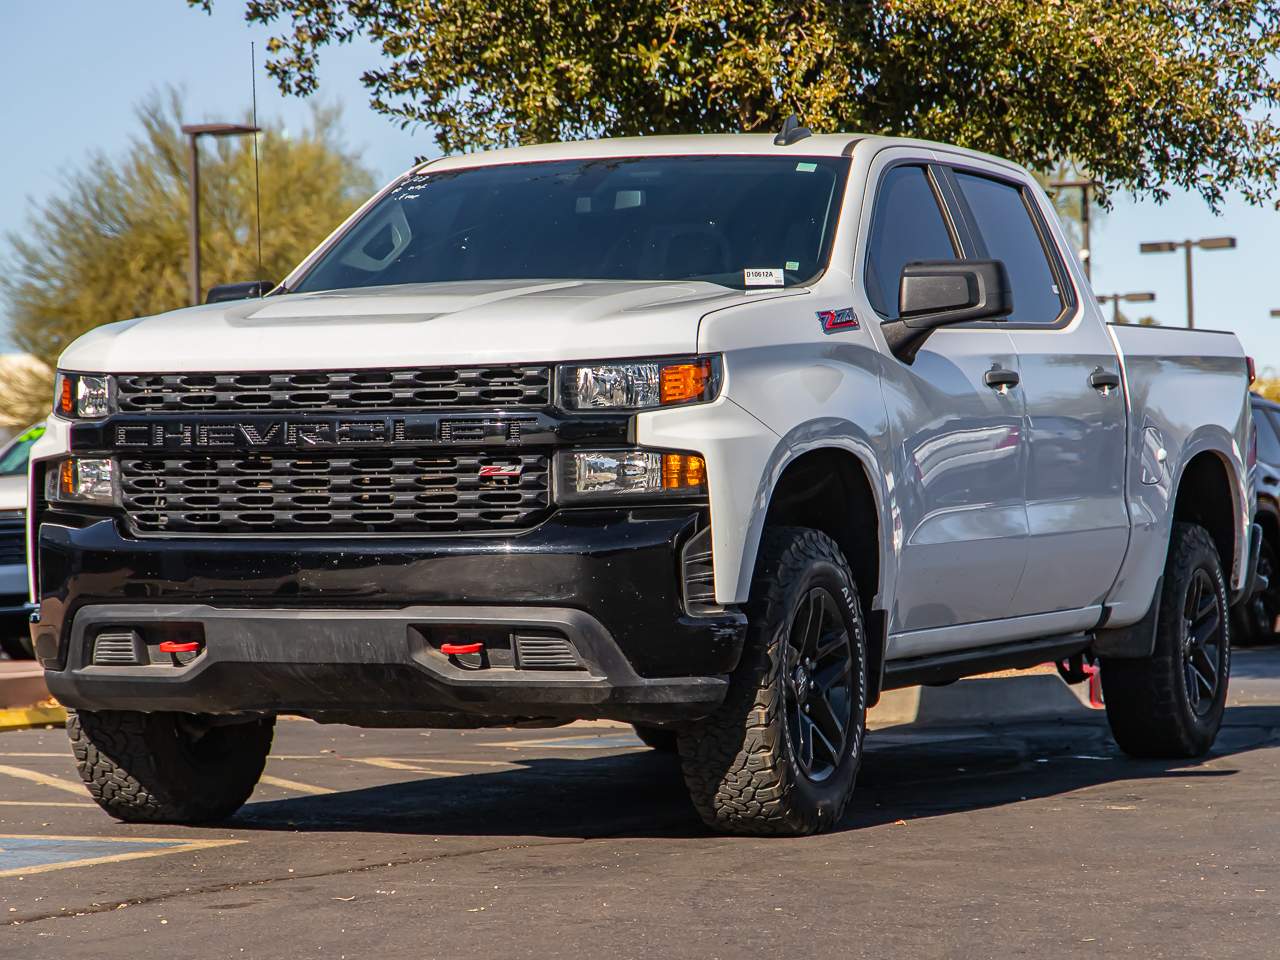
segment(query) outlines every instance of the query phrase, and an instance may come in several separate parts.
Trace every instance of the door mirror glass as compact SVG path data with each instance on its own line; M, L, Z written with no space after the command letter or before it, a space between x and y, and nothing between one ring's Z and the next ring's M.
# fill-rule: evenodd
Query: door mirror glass
M1005 320L1014 308L1008 273L1000 260L932 260L907 263L902 269L898 291L899 318L885 323L882 328L891 349L898 358L910 364L931 332L939 327L982 320Z

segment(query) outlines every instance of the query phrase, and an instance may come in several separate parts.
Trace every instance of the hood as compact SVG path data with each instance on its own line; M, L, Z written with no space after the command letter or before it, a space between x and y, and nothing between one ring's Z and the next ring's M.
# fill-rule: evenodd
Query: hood
M706 313L740 304L808 292L802 288L738 291L706 282L542 281L476 281L472 282L404 285L290 295L201 306L99 327L80 338L65 351L58 365L75 371L123 373L317 369L534 362L696 353L699 322Z
M0 511L6 511L27 508L28 490L28 479L25 474L0 476Z

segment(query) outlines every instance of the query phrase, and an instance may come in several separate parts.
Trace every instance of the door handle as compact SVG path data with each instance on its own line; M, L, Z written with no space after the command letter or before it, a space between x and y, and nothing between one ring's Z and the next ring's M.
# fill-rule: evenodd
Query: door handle
M1092 387L1101 391L1104 396L1109 395L1110 390L1120 386L1120 377L1118 373L1104 370L1098 366L1090 375L1089 382Z
M997 366L983 373L983 382L988 386L1004 394L1008 392L1009 388L1016 386L1021 382L1019 372Z

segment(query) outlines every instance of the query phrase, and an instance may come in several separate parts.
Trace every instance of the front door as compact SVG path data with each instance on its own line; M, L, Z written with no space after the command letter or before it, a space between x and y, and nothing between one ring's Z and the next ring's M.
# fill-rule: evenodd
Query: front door
M894 637L892 656L910 656L973 642L957 639L953 645L933 629L1006 618L1026 561L1028 527L1023 498L1026 473L1026 448L1023 398L1017 383L1019 364L1009 335L996 324L981 328L936 330L909 366L886 354L882 379L894 447L893 476L894 543L900 563L889 628ZM897 317L897 284L903 265L915 260L952 259L965 255L957 232L939 204L940 186L929 166L909 163L888 167L878 182L862 274L866 299L882 320Z

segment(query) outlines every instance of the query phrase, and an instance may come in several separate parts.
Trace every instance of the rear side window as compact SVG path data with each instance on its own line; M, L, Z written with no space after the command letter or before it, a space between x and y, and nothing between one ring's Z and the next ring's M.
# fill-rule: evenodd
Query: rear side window
M1013 295L1014 312L1008 320L1014 323L1053 324L1063 312L1064 301L1042 240L1025 201L1022 189L1015 185L955 170L957 182L991 258L1003 261L1010 277Z
M918 260L955 259L957 254L936 197L924 169L917 166L899 166L893 168L882 178L876 196L864 275L866 293L873 308L883 317L894 319L898 317L898 290L901 271L907 263Z

